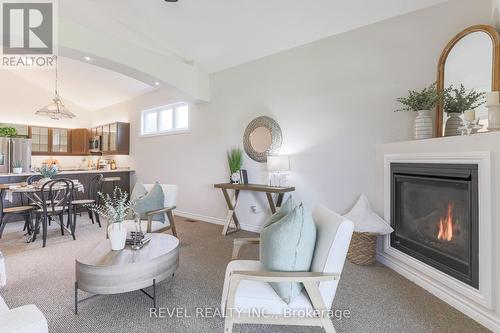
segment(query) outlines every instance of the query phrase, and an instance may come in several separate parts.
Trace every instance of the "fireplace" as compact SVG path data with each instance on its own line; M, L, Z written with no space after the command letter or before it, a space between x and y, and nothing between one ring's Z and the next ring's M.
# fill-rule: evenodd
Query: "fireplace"
M441 164L419 163L390 163L391 185L391 224L395 231L390 238L390 246L403 252L477 289L479 288L478 235L478 166L474 164Z

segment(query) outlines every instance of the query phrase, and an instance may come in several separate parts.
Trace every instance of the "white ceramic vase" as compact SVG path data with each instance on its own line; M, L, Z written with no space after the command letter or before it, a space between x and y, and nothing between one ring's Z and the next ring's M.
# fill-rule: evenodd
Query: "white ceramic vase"
M117 251L122 250L125 246L127 233L127 229L121 224L123 223L112 223L112 224L108 226L108 234L111 244L111 248L113 251Z
M446 122L445 131L445 136L453 136L460 135L458 128L462 126L463 124L462 120L460 117L461 114L457 113L450 113L448 118Z
M417 111L417 115L415 119L414 126L414 139L418 140L432 138L433 136L433 125L431 111L427 110L421 110Z
M16 174L21 174L23 170L22 167L16 167L14 168L13 169L13 173Z
M494 105L489 105L487 106L488 110L488 130L491 131L499 131L500 129L500 104L496 104Z

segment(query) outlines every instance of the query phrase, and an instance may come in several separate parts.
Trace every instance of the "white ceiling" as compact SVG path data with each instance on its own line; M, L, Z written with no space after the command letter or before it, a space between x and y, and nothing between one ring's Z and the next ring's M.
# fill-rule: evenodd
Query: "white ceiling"
M58 89L63 101L69 101L87 110L93 111L137 97L155 89L151 86L129 77L85 62L62 57L58 57L58 64L59 80ZM54 91L55 77L55 71L47 69L13 69L11 72L36 85L46 90Z
M177 55L187 61L193 61L209 72L214 72L300 45L442 2L446 0L263 0L259 1L243 0L180 0L176 3L168 3L163 0L80 0L76 1L59 1L59 14L82 25L134 43L139 46L167 55Z

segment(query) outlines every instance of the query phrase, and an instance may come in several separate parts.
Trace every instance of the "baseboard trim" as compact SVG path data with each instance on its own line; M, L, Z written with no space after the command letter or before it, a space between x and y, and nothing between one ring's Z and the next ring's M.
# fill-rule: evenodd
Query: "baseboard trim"
M173 215L178 215L178 216L186 218L200 221L223 226L225 222L225 220L220 218L212 217L204 215L187 212L183 211L175 210ZM241 223L240 221L240 223L242 230L253 232L260 233L261 229L262 228L249 224Z
M458 310L492 331L500 333L500 321L489 313L477 306L466 304L438 286L430 280L416 274L409 268L381 252L377 252L377 261L390 268L429 292Z

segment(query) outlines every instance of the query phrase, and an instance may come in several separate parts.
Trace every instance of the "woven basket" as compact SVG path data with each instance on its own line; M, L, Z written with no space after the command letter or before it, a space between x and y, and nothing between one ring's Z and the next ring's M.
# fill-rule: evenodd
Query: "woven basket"
M352 263L359 265L369 265L375 263L376 253L376 246L377 234L364 232L354 232L352 238L349 248L347 256L348 260Z

